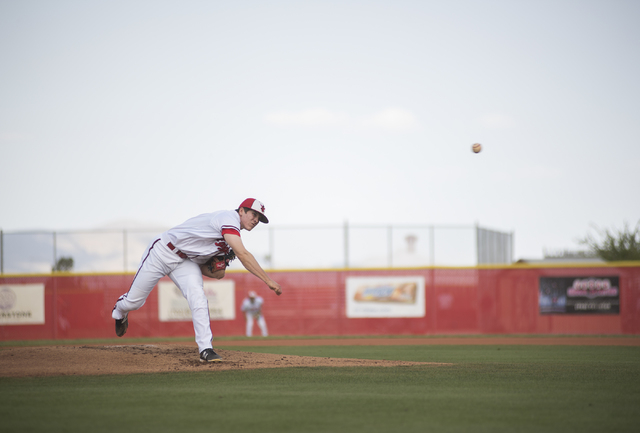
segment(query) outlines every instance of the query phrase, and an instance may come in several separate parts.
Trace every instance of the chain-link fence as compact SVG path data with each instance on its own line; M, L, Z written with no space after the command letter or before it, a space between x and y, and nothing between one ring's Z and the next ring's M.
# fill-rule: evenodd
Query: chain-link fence
M250 233L243 233L243 242L265 269L320 269L343 268L390 268L432 266L473 266L477 264L498 264L511 263L513 258L513 233L501 232L476 226L400 225L353 225L346 222L342 225L312 226L261 226ZM61 259L73 259L73 272L132 272L138 268L139 261L147 245L167 228L143 229L39 232L33 231L0 232L0 274L25 274L50 273ZM242 269L236 260L229 269Z

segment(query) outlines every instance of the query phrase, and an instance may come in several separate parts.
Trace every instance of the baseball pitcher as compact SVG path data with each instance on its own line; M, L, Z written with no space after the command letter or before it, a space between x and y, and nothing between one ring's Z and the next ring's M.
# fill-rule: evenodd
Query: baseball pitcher
M217 279L223 278L230 261L237 257L245 268L261 280L279 296L282 291L280 285L269 277L253 256L245 247L241 239L241 230L251 231L260 222L267 224L269 221L265 214L265 207L259 200L248 198L242 202L237 210L225 210L199 215L163 233L149 245L142 257L139 268L128 292L118 299L112 311L112 317L115 321L116 336L122 337L128 329L128 313L142 307L151 292L161 278L168 275L186 298L192 314L195 336L202 362L220 361L221 357L213 350L208 302L203 289L203 275Z

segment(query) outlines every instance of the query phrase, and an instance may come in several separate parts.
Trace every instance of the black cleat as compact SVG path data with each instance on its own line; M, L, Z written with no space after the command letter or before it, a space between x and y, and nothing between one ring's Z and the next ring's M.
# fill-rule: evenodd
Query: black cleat
M122 319L116 319L115 322L115 328L116 334L118 337L122 337L126 332L128 328L128 315L124 315L126 316Z
M203 350L200 354L200 361L203 362L218 362L222 360L222 358L211 348Z

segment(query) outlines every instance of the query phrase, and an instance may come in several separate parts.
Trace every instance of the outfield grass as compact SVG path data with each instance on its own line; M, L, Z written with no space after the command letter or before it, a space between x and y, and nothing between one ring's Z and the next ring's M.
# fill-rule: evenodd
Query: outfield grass
M602 346L332 346L232 347L228 349L284 354L454 363L445 367L300 368L94 377L0 378L0 423L3 432L54 431L111 432L121 430L140 432L222 431L227 432L539 432L636 432L640 421L640 347Z

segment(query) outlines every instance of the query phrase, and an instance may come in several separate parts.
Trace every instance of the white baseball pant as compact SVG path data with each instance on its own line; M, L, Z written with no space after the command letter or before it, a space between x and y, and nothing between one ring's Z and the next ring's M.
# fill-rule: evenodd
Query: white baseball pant
M143 255L138 271L128 292L118 299L112 313L113 319L121 319L131 311L137 310L143 306L148 296L161 278L168 275L180 290L187 301L191 311L195 334L195 338L200 352L208 348L212 348L212 342L213 336L211 331L208 301L204 293L202 274L198 265L190 260L181 258L175 253L170 250L164 242L159 239L150 244Z
M251 337L254 323L254 315L250 313L245 313L246 319L246 336ZM268 332L265 318L261 313L256 319L257 323L261 330L263 336L268 336Z

